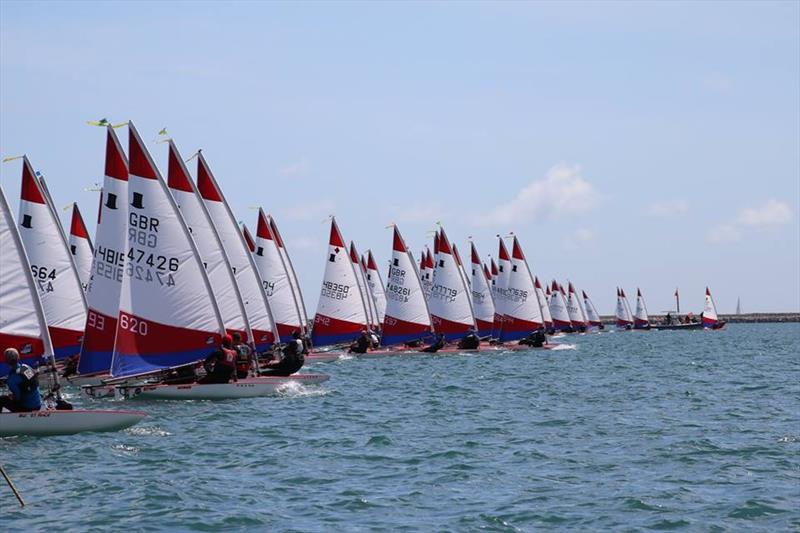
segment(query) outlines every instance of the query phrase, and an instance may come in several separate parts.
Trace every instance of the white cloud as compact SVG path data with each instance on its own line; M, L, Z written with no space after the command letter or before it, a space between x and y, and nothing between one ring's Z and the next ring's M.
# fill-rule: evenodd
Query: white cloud
M587 242L594 239L595 235L593 231L586 228L580 228L575 231L574 236L577 241Z
M286 177L293 177L305 175L307 173L309 165L306 161L301 161L285 166L279 170L279 175Z
M730 91L733 87L733 82L730 78L719 73L713 73L703 78L702 83L703 87L708 90L713 92L724 93Z
M740 240L741 236L739 230L735 224L721 224L708 229L706 236L708 241L715 244L736 242Z
M644 214L648 216L664 218L668 218L684 214L689 211L689 205L687 201L679 199L653 203L644 210Z
M296 221L311 221L315 220L322 221L327 217L335 213L335 203L329 199L323 199L321 200L301 200L294 205L291 209L286 209L282 210L282 217Z
M581 168L577 165L570 165L562 163L551 168L546 174L543 180L533 181L520 190L513 199L496 207L487 213L478 216L475 222L480 225L508 225L556 218L568 213L572 215L590 210L597 203L598 195L593 186L581 176Z
M785 202L781 202L774 199L771 199L763 205L759 207L746 208L741 211L738 220L740 224L753 227L761 227L776 226L786 224L790 222L792 218L792 212L789 206Z

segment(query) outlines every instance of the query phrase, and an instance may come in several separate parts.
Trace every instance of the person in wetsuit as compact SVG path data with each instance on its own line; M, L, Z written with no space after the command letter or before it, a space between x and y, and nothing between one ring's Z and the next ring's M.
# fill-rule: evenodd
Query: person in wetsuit
M237 378L242 379L247 378L253 365L253 349L247 344L242 342L241 334L238 332L234 332L232 336L233 344L233 348L236 353L236 366Z
M266 365L266 369L260 373L263 375L288 376L298 371L304 365L305 359L304 354L308 352L304 341L298 331L292 333L292 340L283 348L283 355L280 361L270 363Z
M197 383L204 384L213 384L228 383L231 379L238 380L236 373L236 353L232 345L232 339L230 335L224 335L221 347L210 354L203 363L207 373L204 377L197 381Z
M38 411L41 407L41 398L36 371L26 364L20 362L20 353L14 348L9 348L4 351L4 361L10 367L6 385L11 394L0 397L0 412L4 408L12 412L21 412Z
M480 339L473 328L458 342L458 348L463 349L478 349L480 344Z
M419 351L427 353L436 353L440 349L444 348L445 344L445 337L443 333L438 333L434 341L428 346Z
M544 332L540 330L537 330L519 341L519 345L525 345L533 347L542 347L546 342L546 336Z
M367 352L370 346L370 340L368 334L366 330L362 330L360 336L350 345L349 349L349 353L363 354Z

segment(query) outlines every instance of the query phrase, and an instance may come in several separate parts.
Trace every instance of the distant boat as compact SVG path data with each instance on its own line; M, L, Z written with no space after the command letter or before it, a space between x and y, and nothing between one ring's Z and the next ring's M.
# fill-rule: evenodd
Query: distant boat
M503 328L500 337L501 342L520 340L541 329L544 325L544 321L536 292L534 279L518 239L514 235L512 248L511 265L506 293Z
M708 287L706 287L705 298L705 303L701 321L705 329L722 329L727 322L719 320L715 304Z
M451 244L443 228L440 228L438 243L439 253L434 272L434 284L432 288L428 303L434 327L437 332L444 334L446 341L457 341L461 339L471 330L476 328L475 318L471 300L461 269L456 258L453 253Z
M553 321L549 305L549 301L543 289L537 275L534 279L536 295L539 302L544 322L544 327L547 332L553 331Z
M636 310L634 314L634 329L650 329L650 324L645 302L640 289L637 288Z
M563 290L554 279L551 285L551 291L549 305L552 317L554 331L573 332L573 327L567 309L566 300L564 296Z
M367 250L366 256L362 256L362 267L365 269L367 282L373 297L378 320L378 325L381 327L384 321L387 303L385 289L385 285L383 282L375 260L371 250Z
M633 318L626 298L623 290L618 287L617 290L617 303L615 312L616 324L617 328L625 330L633 328Z
M84 292L88 287L91 276L91 268L94 249L87 229L78 207L77 203L73 203L72 215L70 227L69 240L70 251L73 257Z
M584 290L582 294L584 301L584 305L586 312L587 321L590 328L604 329L604 326L596 309L592 301Z
M566 304L567 312L574 329L578 331L585 331L587 326L584 313L572 282L568 282L568 290Z
M471 271L472 275L471 290L471 295L478 331L479 337L487 337L491 336L494 322L495 308L493 296L489 278L486 271L481 263L480 258L474 243L471 242Z

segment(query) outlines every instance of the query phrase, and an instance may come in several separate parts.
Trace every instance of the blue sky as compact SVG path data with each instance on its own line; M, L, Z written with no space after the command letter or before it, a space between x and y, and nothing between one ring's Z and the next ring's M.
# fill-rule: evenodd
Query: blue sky
M58 3L0 2L0 152L4 156L26 153L47 177L57 204L78 201L88 220L95 218L96 194L82 190L102 179L104 133L84 124L89 119L133 120L145 138L166 127L186 156L201 146L239 217L254 227L258 204L276 216L297 268L310 313L315 309L324 263L328 214L336 214L344 235L385 262L391 251L390 223L396 223L417 252L438 220L463 250L472 235L482 255L496 254L496 233L517 233L535 273L543 279L571 280L591 294L601 313L613 313L615 286L622 285L630 295L640 285L652 312L672 308L674 287L681 287L683 308L701 309L704 285L711 285L720 312L732 312L739 296L745 311L800 310L800 5L796 2L322 3ZM0 181L13 203L19 194L19 161L1 165ZM151 144L157 162L166 163L166 146Z

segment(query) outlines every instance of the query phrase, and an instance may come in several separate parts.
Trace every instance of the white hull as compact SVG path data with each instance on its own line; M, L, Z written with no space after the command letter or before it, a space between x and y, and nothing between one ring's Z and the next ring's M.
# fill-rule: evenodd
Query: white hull
M333 352L319 353L315 352L305 356L305 363L309 364L319 362L330 362L338 360L343 354L343 352Z
M67 435L85 432L117 431L131 426L137 423L147 415L143 412L137 411L92 410L78 410L64 411L47 410L23 413L0 413L0 437L17 436L40 436Z
M189 400L214 400L247 398L274 395L292 383L305 384L318 384L328 380L330 376L326 374L314 373L312 374L297 374L290 376L266 376L243 379L236 382L221 384L191 384L169 385L158 384L146 385L128 385L115 387L118 394L126 398Z

